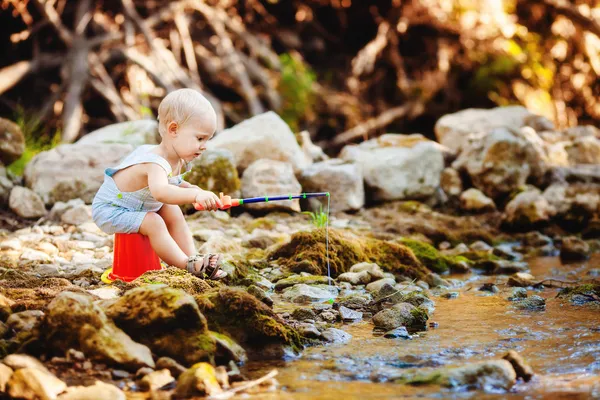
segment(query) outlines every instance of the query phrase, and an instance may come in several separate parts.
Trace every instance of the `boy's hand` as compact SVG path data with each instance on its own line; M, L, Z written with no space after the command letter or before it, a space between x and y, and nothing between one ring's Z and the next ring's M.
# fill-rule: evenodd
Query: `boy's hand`
M199 204L206 210L212 211L220 209L223 206L218 196L212 192L200 189L198 193L195 198L195 203Z

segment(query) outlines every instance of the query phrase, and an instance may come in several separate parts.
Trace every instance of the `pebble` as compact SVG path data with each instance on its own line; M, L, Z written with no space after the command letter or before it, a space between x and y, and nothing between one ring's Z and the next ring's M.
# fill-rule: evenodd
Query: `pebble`
M383 336L386 338L394 339L397 338L410 339L412 338L405 327L403 326L402 326L386 332Z
M442 294L441 297L449 299L455 299L459 297L459 293L457 292L449 292Z
M355 311L343 306L339 306L339 312L343 321L349 322L361 320L363 316L362 312Z

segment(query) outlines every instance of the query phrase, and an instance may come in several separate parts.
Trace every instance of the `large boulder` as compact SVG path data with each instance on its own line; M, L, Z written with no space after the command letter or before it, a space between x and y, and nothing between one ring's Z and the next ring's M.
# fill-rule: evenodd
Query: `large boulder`
M0 163L0 208L3 208L8 205L10 194L14 186L13 182L5 175L7 174L2 174L3 170L3 167Z
M299 180L305 192L329 192L332 200L330 206L330 211L342 211L357 210L363 207L365 202L365 195L362 171L361 166L356 163L348 162L338 159L332 159L325 161L316 163L303 170ZM320 203L326 207L328 200L326 197L319 199L312 199L316 203Z
M114 325L99 306L94 303L91 296L80 293L65 291L58 295L48 306L43 333L45 337L47 345L51 348L64 351L73 348L80 350L89 358L114 365L120 365L133 371L141 367L154 367L154 362L150 351L147 347L133 341L130 336Z
M406 199L420 199L432 196L440 183L440 176L444 166L444 159L439 145L434 142L425 139L420 135L406 135L388 134L376 139L366 141L358 145L350 145L343 148L340 157L345 160L353 161L361 165L369 194L375 201Z
M244 198L274 195L297 194L303 189L295 176L292 165L289 163L267 159L259 159L251 164L244 172L242 178L242 193ZM275 210L279 209L295 211L300 211L299 200L285 200L286 201L252 203L243 205L247 208L257 210Z
M145 144L159 144L161 140L158 131L158 124L156 120L144 119L145 120L130 121L109 125L89 133L85 135L77 141L77 144L93 145L98 144L106 144L115 143L130 144L136 147Z
M247 167L255 161L264 158L290 163L295 170L301 170L312 162L301 149L293 133L288 126L276 113L270 111L246 120L241 123L219 133L206 145L210 148L226 148L234 154L239 172L243 172Z
M75 198L82 198L87 204L91 203L95 194L104 180L104 171L107 167L116 166L126 155L132 151L133 146L125 144L95 144L91 145L71 144L65 144L38 154L26 166L24 175L27 186L39 194L46 205L51 205L59 201L65 202Z
M207 149L201 156L193 161L191 170L185 176L186 181L205 190L211 191L217 194L221 192L232 197L239 197L241 185L233 154L229 150L223 149Z
M496 128L507 128L518 129L526 125L534 114L533 114L525 108L520 106L512 106L508 107L499 107L491 109L468 109L444 116L438 120L434 128L436 137L439 143L457 152L461 151L469 141L476 140L481 138Z
M592 218L600 213L600 184L594 183L574 183L570 184L562 183L554 183L544 190L543 196L554 210L555 218L568 229L577 231L582 229L589 223Z
M6 165L8 165L20 158L25 149L25 140L22 131L18 125L4 118L0 118L0 162Z
M503 194L507 194L523 186L529 178L541 180L548 168L546 155L541 139L529 127L518 130L503 128L498 128L489 133L479 140L470 144L460 155L452 165L455 169L467 171L475 187L491 198L496 198Z
M215 341L208 331L206 319L199 309L193 297L180 289L176 289L160 284L153 284L140 287L130 290L116 301L107 307L106 313L117 325L141 343L146 344L156 355L169 357L187 365L211 359L217 351L217 346Z

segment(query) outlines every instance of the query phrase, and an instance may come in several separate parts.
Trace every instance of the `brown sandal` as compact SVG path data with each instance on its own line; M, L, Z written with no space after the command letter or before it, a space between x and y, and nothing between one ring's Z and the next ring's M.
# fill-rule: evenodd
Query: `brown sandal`
M221 269L222 263L222 254L216 254L210 253L205 255L199 254L189 257L186 269L191 274L202 279L207 279L220 280L227 276L227 273ZM210 265L210 261L216 257L217 257L216 263L214 267ZM196 269L196 263L202 259L202 263L199 270Z

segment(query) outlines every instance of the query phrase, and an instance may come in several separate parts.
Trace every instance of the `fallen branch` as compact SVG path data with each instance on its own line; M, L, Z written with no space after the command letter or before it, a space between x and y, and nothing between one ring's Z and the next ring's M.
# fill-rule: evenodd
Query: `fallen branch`
M57 67L62 63L62 57L58 55L43 54L38 56L32 60L28 61L21 61L0 69L0 95L2 94L17 84L27 75L31 73L34 73L42 69Z
M387 110L376 117L370 119L336 136L330 143L333 147L338 147L361 137L365 137L374 130L379 129L389 124L395 120L410 115L414 116L418 115L424 111L424 105L420 102L413 101L407 104Z
M579 11L575 5L565 0L533 0L536 2L544 4L554 9L557 13L561 14L580 25L584 29L594 34L600 38L600 23L593 18L584 15Z

